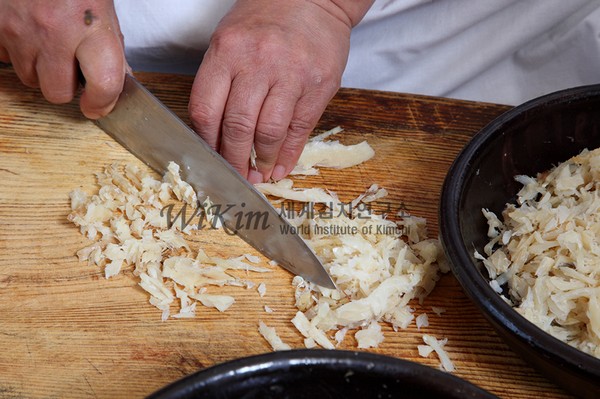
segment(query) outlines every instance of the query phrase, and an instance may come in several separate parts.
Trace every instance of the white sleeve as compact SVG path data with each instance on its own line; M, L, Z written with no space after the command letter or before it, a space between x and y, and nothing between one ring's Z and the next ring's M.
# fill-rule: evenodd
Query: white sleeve
M600 82L600 0L397 0L377 0L361 23L353 31L349 59L342 83L346 86L434 95L511 104L516 104L545 93L567 87Z
M216 26L235 1L233 0L115 0L115 7L125 42L126 57L134 70L194 74L208 45L210 37Z
M600 0L376 0L364 19L352 32L349 60L342 80L342 86L425 94L511 104L517 104L534 97L563 88L600 82ZM235 0L115 0L115 5L125 39L126 56L134 70L195 74L215 27Z

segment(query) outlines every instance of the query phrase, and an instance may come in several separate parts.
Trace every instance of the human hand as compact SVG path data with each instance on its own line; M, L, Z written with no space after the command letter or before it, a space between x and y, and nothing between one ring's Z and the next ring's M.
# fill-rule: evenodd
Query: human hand
M298 160L308 136L339 87L348 54L351 28L365 13L373 1L351 0L347 2L353 9L359 3L367 4L358 17L349 15L332 0L287 0L283 2L268 0L239 0L218 25L195 79L190 99L189 110L194 128L209 145L220 152L227 161L252 183L265 181L271 178L278 180L288 175ZM253 144L256 152L256 170L250 169L249 160Z
M72 100L78 89L78 67L86 79L86 86L80 98L80 108L87 117L95 119L105 115L112 109L122 89L127 66L124 55L122 37L112 0L0 0L0 62L11 63L21 81L27 86L40 88L45 98L52 103L66 103Z

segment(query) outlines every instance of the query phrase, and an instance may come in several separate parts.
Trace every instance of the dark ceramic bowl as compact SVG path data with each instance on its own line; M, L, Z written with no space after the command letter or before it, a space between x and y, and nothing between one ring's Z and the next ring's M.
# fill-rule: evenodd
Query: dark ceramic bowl
M190 398L231 399L285 399L342 398L346 399L391 398L490 399L497 398L493 395L453 375L422 365L395 358L369 353L332 350L292 350L259 355L227 362L201 371L184 378L152 394L148 399L186 399Z
M474 260L474 249L482 253L487 240L487 225L480 209L487 208L499 215L507 202L514 202L521 185L514 180L515 175L523 174L531 176L547 170L577 154L585 148L592 149L600 147L600 84L569 89L537 98L510 110L494 120L475 135L459 155L450 169L443 186L440 207L440 234L445 251L455 275L466 292L514 351L530 362L553 381L579 396L600 399L600 360L584 353L554 338L529 322L503 301L490 287L488 275L480 261Z

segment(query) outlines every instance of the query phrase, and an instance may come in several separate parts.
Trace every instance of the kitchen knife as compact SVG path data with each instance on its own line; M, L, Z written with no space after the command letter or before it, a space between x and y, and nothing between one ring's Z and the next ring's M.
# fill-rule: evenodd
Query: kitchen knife
M335 285L315 254L270 203L227 162L211 148L191 129L132 76L127 73L123 90L113 110L106 116L96 121L99 126L127 149L153 169L162 174L166 171L170 160L180 165L182 178L198 192L207 196L214 205L220 208L221 221L226 231L235 233L263 254L291 272L321 286L334 289Z

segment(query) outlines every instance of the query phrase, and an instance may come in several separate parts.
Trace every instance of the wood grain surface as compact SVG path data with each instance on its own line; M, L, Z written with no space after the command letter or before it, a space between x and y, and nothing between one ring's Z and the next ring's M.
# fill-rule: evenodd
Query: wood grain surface
M141 163L93 124L81 116L77 102L67 105L52 105L43 100L38 90L23 87L10 68L0 68L0 329L0 398L140 398L190 373L227 360L270 351L270 347L256 331L259 319L276 328L284 341L299 349L303 340L289 321L295 313L291 275L282 269L251 279L266 282L267 294L261 298L255 289L225 288L216 291L234 294L237 302L225 313L199 306L196 318L161 321L160 312L148 303L148 297L129 270L107 281L99 268L78 262L74 252L89 243L68 220L70 191L77 187L90 191L94 189L94 174L112 162ZM346 129L341 141L352 144L365 139L376 149L375 158L360 166L342 171L322 170L321 175L297 181L299 185L324 187L335 191L344 199L351 199L375 182L391 192L386 201L394 209L403 205L413 214L427 218L431 237L437 237L437 210L441 185L451 162L470 137L481 127L508 108L505 106L382 92L342 89L330 104L318 126L319 132L339 125ZM507 347L465 295L453 276L447 273L423 304L413 303L417 313L428 312L430 326L418 330L413 323L408 329L395 332L384 326L385 341L374 351L439 368L439 360L434 356L422 359L416 349L424 332L448 340L447 349L457 368L455 374L503 398L566 398L570 396L525 363ZM186 121L188 99L192 77L139 73L137 78ZM253 251L240 239L213 232L202 232L192 240L212 254L232 256ZM355 341L349 334L340 349L354 349ZM432 305L448 309L438 317L431 310ZM264 312L264 304L276 310L271 315Z

